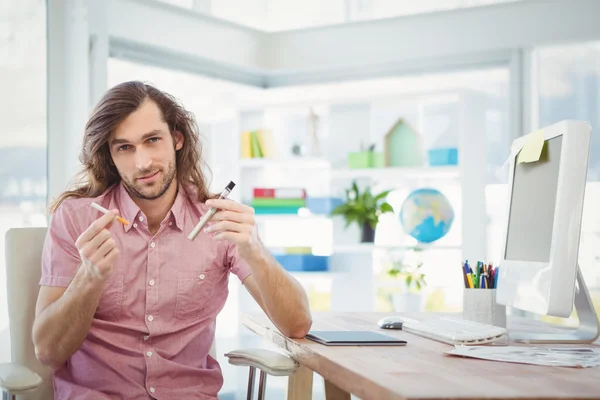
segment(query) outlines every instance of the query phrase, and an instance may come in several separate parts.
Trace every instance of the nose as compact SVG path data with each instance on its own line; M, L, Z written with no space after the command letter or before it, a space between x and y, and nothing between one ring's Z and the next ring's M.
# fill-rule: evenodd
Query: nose
M139 170L144 170L149 168L152 162L152 160L150 156L147 152L142 149L137 149L139 150L135 152L135 158L136 168Z

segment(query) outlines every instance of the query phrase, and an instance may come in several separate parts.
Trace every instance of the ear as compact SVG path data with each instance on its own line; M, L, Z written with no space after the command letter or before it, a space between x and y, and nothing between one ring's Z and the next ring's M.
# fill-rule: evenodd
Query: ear
M175 146L174 146L176 151L181 149L183 146L184 141L184 137L182 133L180 131L176 130L175 130L173 134L174 142Z

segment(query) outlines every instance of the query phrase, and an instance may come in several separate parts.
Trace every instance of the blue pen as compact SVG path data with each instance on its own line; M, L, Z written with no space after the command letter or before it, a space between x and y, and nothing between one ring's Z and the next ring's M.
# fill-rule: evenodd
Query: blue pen
M467 276L468 272L468 260L466 260L465 263L463 263L462 267L463 271L463 275L465 286L465 287L469 288Z
M497 289L497 285L499 272L499 266L495 268L494 279L494 288Z
M463 276L465 288L469 288L468 277L467 279L468 271L468 267L467 265L468 261L467 261L461 266L463 270Z

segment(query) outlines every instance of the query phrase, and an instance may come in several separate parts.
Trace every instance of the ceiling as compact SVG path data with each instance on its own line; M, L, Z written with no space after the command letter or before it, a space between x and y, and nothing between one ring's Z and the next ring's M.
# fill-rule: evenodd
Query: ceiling
M293 0L153 0L205 14L259 30L269 32L282 31L348 23L352 22L396 17L490 5L525 0L371 0L305 0L301 1Z

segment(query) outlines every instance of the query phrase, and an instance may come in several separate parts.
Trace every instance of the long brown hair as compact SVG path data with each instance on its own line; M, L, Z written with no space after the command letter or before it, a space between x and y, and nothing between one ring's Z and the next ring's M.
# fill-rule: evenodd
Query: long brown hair
M204 164L201 154L198 127L192 114L184 109L174 97L146 83L133 81L117 84L107 92L95 107L85 127L82 150L79 158L84 168L75 179L75 187L62 193L50 208L53 213L65 199L97 197L121 180L120 176L111 158L108 143L109 136L121 122L148 100L154 101L160 109L172 135L176 130L184 136L183 146L176 154L177 180L186 187L194 187L198 201L204 201L211 196L201 168Z

